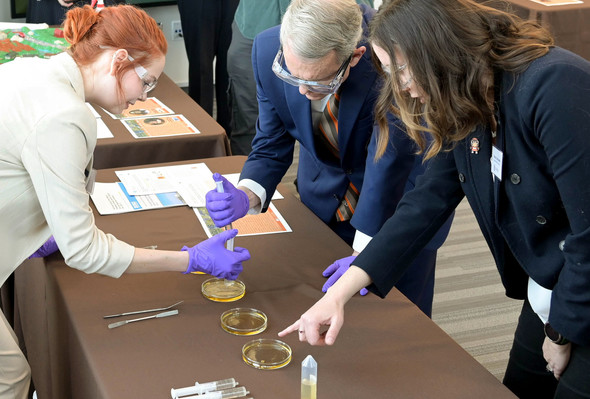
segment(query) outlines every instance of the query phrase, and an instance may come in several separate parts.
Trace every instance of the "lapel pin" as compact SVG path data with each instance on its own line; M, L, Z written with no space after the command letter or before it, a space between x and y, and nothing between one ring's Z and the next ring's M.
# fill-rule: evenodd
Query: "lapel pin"
M470 145L471 153L479 154L479 140L476 138L472 138L470 142Z

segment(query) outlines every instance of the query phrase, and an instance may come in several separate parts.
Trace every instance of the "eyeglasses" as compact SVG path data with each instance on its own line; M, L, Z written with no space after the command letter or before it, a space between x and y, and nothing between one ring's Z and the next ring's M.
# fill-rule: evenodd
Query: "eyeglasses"
M158 82L156 78L154 78L151 80L146 80L146 76L148 76L148 71L144 67L139 64L136 65L134 69L139 78L142 80L143 86L143 93L147 93L153 90L156 86ZM128 61L135 62L134 58L128 55Z
M407 69L407 62L402 65L397 67L395 72L402 91L407 89L413 81L413 76L410 75L409 79L408 79L404 82L401 81L400 77L401 73ZM383 72L387 74L391 74L391 71L389 65L383 65L382 68Z
M404 82L400 79L402 73L406 70L407 70L407 62L402 65L397 67L396 69L396 73L399 84L400 82L400 87L402 91L407 89L413 81L413 77L410 72L410 74L409 78Z
M310 91L322 94L332 94L336 92L341 85L345 72L349 65L352 58L352 55L345 60L338 70L335 76L330 83L326 84L315 81L304 80L294 76L283 67L284 63L284 56L282 47L281 47L274 58L272 69L276 76L285 82L294 86L306 86Z

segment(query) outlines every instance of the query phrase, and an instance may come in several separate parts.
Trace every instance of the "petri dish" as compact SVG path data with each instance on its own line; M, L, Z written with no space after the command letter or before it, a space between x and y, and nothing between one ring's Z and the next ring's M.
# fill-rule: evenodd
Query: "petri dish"
M236 280L229 280L214 278L203 281L201 289L203 295L209 300L217 302L232 302L241 299L245 293L245 285L242 281Z
M263 332L267 326L267 316L261 311L251 308L235 308L223 312L220 318L222 328L228 333L236 335L254 335Z
M289 345L279 340L273 339L259 339L248 342L242 347L242 356L245 363L255 368L265 370L272 370L284 367L290 363L292 351Z

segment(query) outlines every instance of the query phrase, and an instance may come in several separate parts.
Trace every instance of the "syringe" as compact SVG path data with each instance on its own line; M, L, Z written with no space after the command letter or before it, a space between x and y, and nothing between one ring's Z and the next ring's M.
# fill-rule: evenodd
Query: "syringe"
M216 181L216 189L218 193L224 193L223 185L223 181ZM227 250L232 251L234 250L234 238L232 238L227 241ZM225 226L225 230L233 228L231 222L229 225Z
M250 392L245 389L247 388L243 387L232 388L219 391L213 391L205 393L201 395L188 396L181 399L227 399L238 398L246 396Z
M238 385L234 378L227 379L221 380L205 383L200 384L196 381L195 384L196 385L177 389L171 388L171 395L172 399L176 399L180 397L189 395L202 394L210 391L214 391L232 388Z

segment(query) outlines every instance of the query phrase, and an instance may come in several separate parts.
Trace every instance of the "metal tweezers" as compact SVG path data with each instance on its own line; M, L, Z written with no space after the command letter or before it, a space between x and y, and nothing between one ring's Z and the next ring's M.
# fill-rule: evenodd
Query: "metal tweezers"
M118 327L125 325L129 323L145 320L157 318L161 318L171 316L178 314L178 309L173 309L175 310L172 310L155 314L155 315L143 317L135 319L130 319L117 322L109 324L108 327L110 329Z
M181 301L169 306L161 308L150 309L137 311L127 312L123 313L104 316L102 317L105 319L123 316L138 314L147 313L151 312L164 311L172 308L184 302L185 301Z

